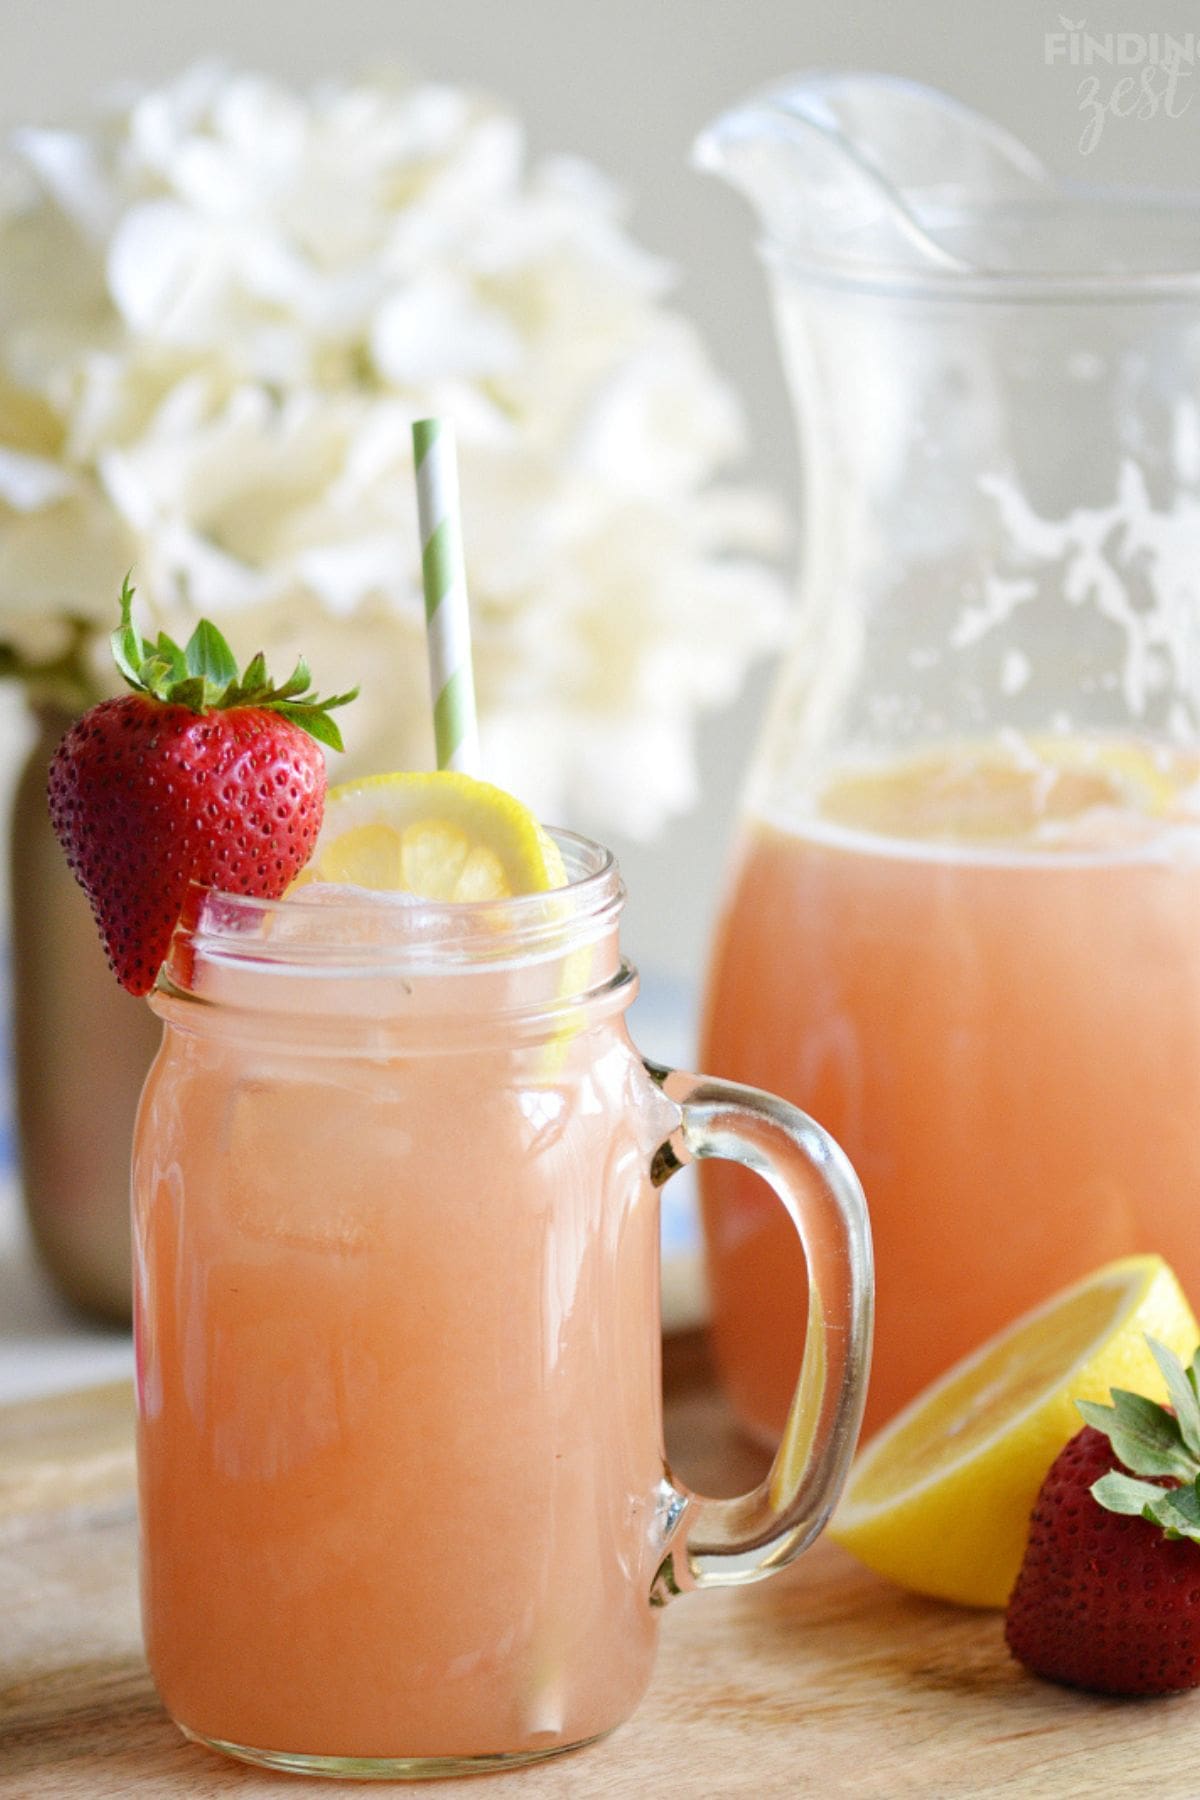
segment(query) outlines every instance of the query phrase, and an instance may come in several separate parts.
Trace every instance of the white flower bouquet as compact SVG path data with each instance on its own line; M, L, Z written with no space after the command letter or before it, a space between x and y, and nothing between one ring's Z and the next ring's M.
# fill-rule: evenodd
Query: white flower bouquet
M447 86L373 83L293 92L265 79L202 66L164 88L114 99L84 130L17 130L0 152L0 668L78 686L81 653L111 625L114 597L129 567L152 617L179 636L192 612L223 618L241 645L284 657L302 643L333 687L363 678L365 695L347 729L353 764L403 767L431 760L409 425L432 411L454 420L460 448L483 750L488 772L547 816L645 836L694 799L696 718L733 696L751 659L775 643L785 614L782 585L757 559L778 546L776 509L758 493L717 480L742 449L741 413L688 322L665 302L669 273L627 236L618 197L591 167L563 157L528 167L518 121L495 104Z

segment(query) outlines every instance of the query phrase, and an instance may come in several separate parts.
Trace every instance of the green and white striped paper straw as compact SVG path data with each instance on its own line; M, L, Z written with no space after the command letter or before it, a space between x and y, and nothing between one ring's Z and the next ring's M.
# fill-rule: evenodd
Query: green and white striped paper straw
M417 421L412 426L421 543L426 628L438 770L455 770L476 776L481 771L471 653L469 614L462 535L457 466L452 426L438 418Z

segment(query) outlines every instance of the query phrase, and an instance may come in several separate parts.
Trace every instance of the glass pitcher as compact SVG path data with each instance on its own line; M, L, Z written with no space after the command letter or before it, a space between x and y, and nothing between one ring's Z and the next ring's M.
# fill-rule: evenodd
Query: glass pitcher
M946 97L887 76L802 77L732 110L701 137L696 154L756 204L785 364L800 418L803 552L799 627L753 768L708 990L706 1066L798 1101L845 1145L867 1189L878 1254L877 1336L868 1430L1007 1320L1113 1256L1158 1249L1200 1302L1200 195L1102 192L1052 180L1019 142ZM703 1193L717 1349L731 1397L750 1426L776 1430L785 1413L803 1336L804 1266L761 1185L741 1169L708 1168Z

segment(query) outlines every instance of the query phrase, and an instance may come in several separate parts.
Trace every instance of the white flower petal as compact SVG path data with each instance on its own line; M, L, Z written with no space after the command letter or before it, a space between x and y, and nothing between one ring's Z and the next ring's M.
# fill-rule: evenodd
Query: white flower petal
M578 426L572 454L580 468L614 487L640 497L689 492L711 477L714 471L744 451L744 427L734 391L711 374L696 335L681 322L671 321L651 332L638 352L621 363L601 385Z
M152 593L184 594L195 614L241 613L273 600L283 584L281 574L252 568L178 517L168 517L159 521L150 541L147 572Z
M114 235L107 257L108 286L113 300L128 327L134 332L159 334L186 291L198 263L212 257L216 247L203 222L175 201L162 199L135 206L125 214Z
M24 129L13 133L12 144L55 202L89 238L100 242L111 229L116 216L116 197L101 168L95 146L78 133L40 129Z
M165 178L181 143L202 126L225 85L231 78L225 65L217 60L207 60L194 65L169 84L136 97L131 105L128 122L128 137L134 165Z
M112 626L114 598L136 554L136 541L95 492L84 490L50 507L16 515L0 523L0 629L9 636L8 621L41 613L55 617L79 615L94 618L103 629Z
M349 543L318 545L293 557L291 568L296 577L333 615L349 617L370 597L390 593L399 585L415 598L416 586L412 578L411 546L398 534L379 533L373 537L360 537Z
M18 511L27 512L37 511L66 497L73 492L77 484L71 472L53 461L0 446L0 502Z
M521 345L516 331L497 309L476 302L462 285L446 277L433 277L389 297L379 309L371 334L372 356L381 374L398 385L414 388L448 378L481 379L514 369L520 361Z
M155 509L153 496L135 460L118 450L102 453L98 461L98 471L101 482L116 511L133 531L147 534L155 523Z

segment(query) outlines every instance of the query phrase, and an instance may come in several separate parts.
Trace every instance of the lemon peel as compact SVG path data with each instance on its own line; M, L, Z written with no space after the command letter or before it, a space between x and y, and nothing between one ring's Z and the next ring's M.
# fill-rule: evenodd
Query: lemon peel
M858 1457L830 1532L833 1537L873 1570L917 1592L976 1606L1004 1606L1021 1564L1031 1510L1050 1463L1082 1424L1076 1400L1107 1401L1112 1386L1127 1388L1159 1401L1166 1398L1165 1383L1145 1339L1152 1335L1187 1362L1196 1348L1200 1330L1176 1278L1161 1257L1141 1254L1110 1263L1023 1316L939 1378L875 1436Z
M288 893L314 882L412 894L432 901L491 902L562 887L567 879L559 848L530 811L513 796L494 785L454 771L385 773L338 785L327 793L324 820L314 855Z

